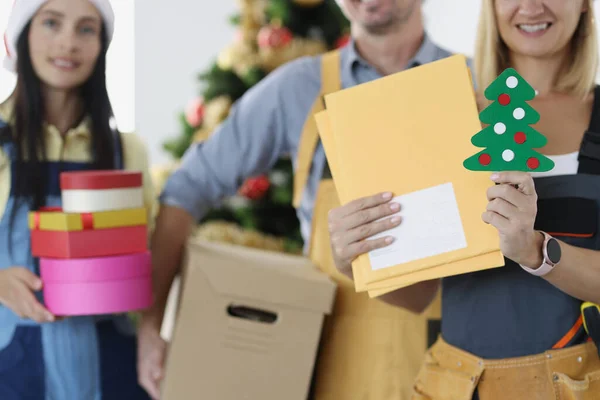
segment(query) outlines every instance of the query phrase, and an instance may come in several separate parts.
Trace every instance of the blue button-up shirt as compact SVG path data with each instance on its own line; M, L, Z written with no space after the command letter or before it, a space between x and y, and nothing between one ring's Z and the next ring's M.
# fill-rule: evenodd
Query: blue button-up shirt
M299 58L278 68L246 92L232 108L228 117L212 134L206 141L192 145L184 155L180 166L167 181L160 199L161 203L182 208L199 220L212 208L218 206L222 199L235 193L246 178L267 172L280 157L288 155L295 161L303 127L313 104L321 89L321 67L320 56ZM345 88L371 81L382 76L358 54L355 45L352 41L340 51L341 85ZM305 244L309 242L310 228L316 192L326 161L324 151L320 143L314 155L313 163L300 206L297 212ZM407 63L409 68L447 57L450 53L438 47L426 35L415 57Z

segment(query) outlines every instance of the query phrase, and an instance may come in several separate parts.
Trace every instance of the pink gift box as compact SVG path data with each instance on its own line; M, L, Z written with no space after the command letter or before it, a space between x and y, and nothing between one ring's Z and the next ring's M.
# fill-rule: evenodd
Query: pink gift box
M40 258L40 268L41 278L44 283L44 294L45 304L49 311L56 315L63 316L108 314L139 310L149 307L152 302L151 261L150 252L144 252L120 256L77 259L58 259Z

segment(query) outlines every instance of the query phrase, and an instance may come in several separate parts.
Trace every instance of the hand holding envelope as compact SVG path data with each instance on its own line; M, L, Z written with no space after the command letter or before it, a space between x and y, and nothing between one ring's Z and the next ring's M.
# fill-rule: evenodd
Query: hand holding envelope
M330 234L334 260L341 272L352 278L352 262L360 255L387 246L393 242L393 236L386 236L370 240L365 240L374 235L384 232L399 225L402 218L398 215L391 216L399 211L401 205L396 202L391 202L393 193L387 192L352 201L344 206L331 210L329 220Z
M493 183L487 174L470 172L463 167L463 160L476 151L470 139L481 127L470 74L464 56L457 55L325 96L326 109L315 116L321 140L326 153L340 202L344 204L388 191L393 192L393 201L400 204L401 223L371 236L370 240L394 236L394 241L389 245L362 253L351 263L356 291L368 291L371 296L377 296L422 281L504 266L504 259L500 251L498 231L481 220L481 215L487 206L486 191ZM356 226L356 234L367 229ZM355 244L354 250L365 244Z

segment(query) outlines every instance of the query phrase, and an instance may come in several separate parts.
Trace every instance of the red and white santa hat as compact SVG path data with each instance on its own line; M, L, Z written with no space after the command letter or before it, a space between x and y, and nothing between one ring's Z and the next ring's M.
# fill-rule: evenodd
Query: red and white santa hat
M16 72L17 54L17 42L23 30L38 10L47 0L15 0L4 37L4 42L7 54L4 63L4 67L12 72ZM98 10L102 17L105 25L105 33L107 38L109 44L112 39L114 31L114 13L109 0L89 0Z

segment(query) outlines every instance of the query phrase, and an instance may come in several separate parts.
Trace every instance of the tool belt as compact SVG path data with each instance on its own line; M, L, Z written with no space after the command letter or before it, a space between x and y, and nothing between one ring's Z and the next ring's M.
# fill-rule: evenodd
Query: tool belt
M544 353L530 356L493 360L483 359L448 344L440 337L427 353L422 367L416 380L412 400L471 400L476 389L481 400L543 400L547 399L572 400L600 400L600 306L589 302L584 302L581 307L581 314L571 329L549 350Z
M422 367L415 382L412 400L471 400L476 388L481 400L547 400L551 399L582 400L600 399L600 360L596 345L591 341L564 349L552 349L538 355L495 360L483 359L448 344L440 337L427 353Z

